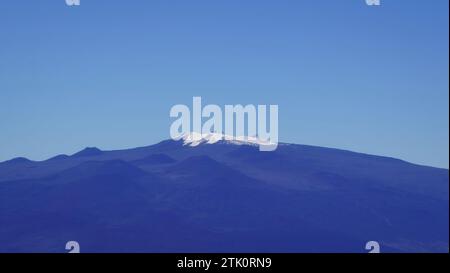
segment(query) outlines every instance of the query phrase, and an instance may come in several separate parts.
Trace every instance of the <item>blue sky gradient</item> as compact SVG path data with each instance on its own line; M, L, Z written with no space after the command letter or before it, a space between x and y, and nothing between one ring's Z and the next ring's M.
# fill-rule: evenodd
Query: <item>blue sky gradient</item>
M20 156L40 161L60 153L71 154L87 146L95 146L107 150L149 145L169 137L170 118L169 111L174 104L192 104L192 96L202 96L204 103L225 104L278 104L280 112L280 141L339 148L373 154L390 156L421 164L448 168L449 161L448 4L448 0L382 0L381 7L368 7L363 0L335 1L331 0L287 1L238 0L200 1L135 0L131 1L81 0L80 7L68 7L63 0L25 1L2 1L0 9L0 161Z

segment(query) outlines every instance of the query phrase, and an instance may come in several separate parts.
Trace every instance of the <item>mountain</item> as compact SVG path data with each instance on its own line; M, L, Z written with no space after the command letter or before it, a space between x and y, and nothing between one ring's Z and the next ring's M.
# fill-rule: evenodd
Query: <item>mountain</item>
M2 162L2 164L6 164L10 165L17 164L23 164L30 163L34 162L26 158L22 157L16 157L18 158L13 158L13 159Z
M72 157L87 157L100 155L102 152L101 150L95 147L87 147L81 151L72 155Z
M60 154L60 155L55 156L49 159L48 160L48 161L52 161L57 160L67 159L69 156L64 154Z
M60 156L40 162L21 159L0 163L0 252L65 252L65 242L73 240L78 241L83 252L365 252L365 242L378 241L382 252L449 252L449 183L448 170L412 164L401 160L334 149L294 144L280 144L274 152L260 152L255 141L227 141L215 135L204 137L193 144L192 139L166 140L154 145L125 150L103 151L96 148L88 148L71 156Z

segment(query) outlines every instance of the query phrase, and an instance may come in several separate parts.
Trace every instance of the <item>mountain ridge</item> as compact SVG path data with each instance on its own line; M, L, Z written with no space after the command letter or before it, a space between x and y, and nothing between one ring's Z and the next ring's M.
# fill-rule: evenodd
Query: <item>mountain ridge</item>
M448 252L448 170L414 165L403 161L340 150L293 144L279 146L275 152L261 152L253 145L238 145L222 142L194 146L184 145L183 141L166 140L151 146L112 151L88 150L87 156L63 156L54 160L0 165L0 221L9 224L0 226L0 252L61 252L62 238L79 240L84 251L169 252L237 252L365 252L364 243L370 240L379 240L383 252Z
M195 148L204 144L248 146L256 146L258 145L251 142L247 143L244 141L228 141L224 140L214 141L213 143L209 143L202 138L196 146L191 146L189 142L184 142L187 136L183 135L176 139L166 139L154 144L132 148L127 148L111 150L102 150L96 147L87 147L69 156L65 154L61 154L42 160L34 160L24 157L17 157L0 162L0 166L5 163L17 161L17 163L23 163L27 162L32 163L39 163L51 160L68 158L73 157L98 156L110 153L127 151L138 150L146 150L151 149L154 147L176 147L183 146ZM279 142L280 147L291 146L313 150L322 150L333 151L377 158L402 162L404 163L422 167L432 168L444 170L449 170L448 168L426 165L416 163L390 156L373 154L364 152L360 152L341 148L302 144L291 143L283 142Z

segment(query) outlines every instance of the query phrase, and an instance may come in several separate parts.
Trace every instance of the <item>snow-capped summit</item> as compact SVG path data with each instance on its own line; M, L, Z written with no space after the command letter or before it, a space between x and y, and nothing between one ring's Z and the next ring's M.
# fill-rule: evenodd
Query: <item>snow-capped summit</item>
M242 136L238 137L217 133L208 133L204 134L195 132L189 132L191 133L186 133L179 136L176 140L183 140L183 145L187 145L193 147L197 146L201 144L212 144L220 142L224 142L230 144L241 145L264 146L277 145L269 141L262 140L257 137L247 136Z

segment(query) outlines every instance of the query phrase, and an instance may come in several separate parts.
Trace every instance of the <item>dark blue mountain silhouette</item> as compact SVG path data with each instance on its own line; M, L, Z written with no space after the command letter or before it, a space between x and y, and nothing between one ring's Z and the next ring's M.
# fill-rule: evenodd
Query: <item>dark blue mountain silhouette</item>
M7 164L11 165L16 164L23 164L30 163L34 162L26 158L22 157L16 157L18 158L13 158L13 159L2 162L1 164Z
M47 160L49 161L60 160L68 158L70 156L63 154L59 155L53 157Z
M116 151L101 151L96 148L88 148L72 156L60 156L46 161L36 162L20 158L0 164L0 252L64 252L65 242L72 240L78 241L83 252L365 252L365 242L374 240L379 242L383 252L448 252L449 240L449 185L448 170L416 165L396 159L333 149L282 143L275 152L261 152L254 146L225 143L203 144L196 147L184 146L182 141L167 140L152 146Z
M87 157L100 155L102 152L101 150L95 147L87 147L81 151L72 155L72 157Z

